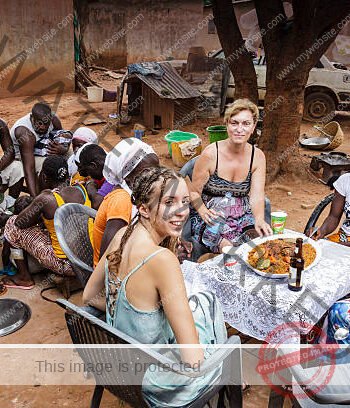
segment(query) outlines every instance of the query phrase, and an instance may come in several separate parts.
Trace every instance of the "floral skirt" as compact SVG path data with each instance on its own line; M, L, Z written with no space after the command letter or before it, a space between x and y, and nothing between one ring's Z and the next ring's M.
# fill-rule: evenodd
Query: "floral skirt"
M231 200L230 205L223 210L225 218L225 224L222 228L220 234L220 239L225 238L230 241L233 242L238 239L243 232L248 229L253 228L255 223L249 202L249 197L246 196L242 197L232 197ZM194 239L207 247L210 252L219 253L219 249L218 244L209 247L203 243L203 233L207 225L193 208L191 208L190 216L191 224L191 234ZM218 208L223 197L213 197L209 198L203 195L202 199L208 208Z

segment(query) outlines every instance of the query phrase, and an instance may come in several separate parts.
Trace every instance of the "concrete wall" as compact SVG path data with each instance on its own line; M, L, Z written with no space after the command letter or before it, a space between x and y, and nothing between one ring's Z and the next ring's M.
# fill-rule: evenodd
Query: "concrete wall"
M179 0L172 0L155 2L150 0L146 1L133 0L129 5L128 16L129 22L136 21L138 15L145 17L128 30L127 37L128 63L144 60L166 59L167 57L171 57L175 59L186 59L190 47L198 45L197 40L198 33L203 29L201 22L203 18L203 5L202 0L183 1Z
M127 66L126 32L125 28L127 25L126 17L127 9L124 1L120 1L104 0L100 1L82 0L75 0L75 6L77 10L81 32L82 42L82 47L86 58L89 65L103 66L112 68L117 66L122 67Z
M189 48L195 46L203 46L207 52L222 48L215 30L213 33L209 26L213 17L211 7L203 8L203 0L131 0L127 2L120 0L75 0L81 26L84 49L89 65L101 65L111 68L119 68L135 62L161 60L171 57L175 59L187 59ZM254 7L253 2L237 4L236 11L238 20ZM249 17L248 24L243 16L243 35L247 36L251 28Z
M165 0L161 1L147 0L131 0L127 2L120 0L100 0L94 1L88 0L74 0L77 6L86 56L91 65L102 65L112 68L118 68L134 62L161 60L170 57L177 59L186 59L190 46L203 45L199 36L201 32L207 30L207 20L203 13L203 0Z
M0 98L15 96L36 94L43 90L47 93L67 92L74 90L74 79L66 78L74 69L73 1L71 0L51 0L48 4L48 0L38 0L31 2L24 0L1 0L0 45Z

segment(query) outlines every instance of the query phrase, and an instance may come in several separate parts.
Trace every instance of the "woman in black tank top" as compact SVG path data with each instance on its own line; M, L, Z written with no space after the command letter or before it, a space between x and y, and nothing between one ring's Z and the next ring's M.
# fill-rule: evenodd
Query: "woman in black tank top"
M195 164L192 183L193 189L191 193L192 210L190 215L192 235L195 240L205 245L209 251L218 253L224 245L229 245L234 241L246 230L254 227L260 236L272 234L271 228L264 220L264 198L265 172L266 168L265 157L261 150L249 144L248 141L254 130L258 116L258 107L246 98L234 102L226 112L225 121L227 126L228 138L210 145L205 149ZM225 224L221 226L217 240L213 235L208 243L206 227L214 224L219 211L224 214ZM203 232L206 238L203 243Z

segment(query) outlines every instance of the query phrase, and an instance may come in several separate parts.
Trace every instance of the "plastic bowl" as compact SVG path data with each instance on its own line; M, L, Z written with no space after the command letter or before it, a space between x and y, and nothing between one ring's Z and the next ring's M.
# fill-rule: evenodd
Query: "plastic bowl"
M168 145L168 150L171 157L172 157L172 149L171 144L174 142L186 141L191 139L194 138L198 138L198 136L197 135L192 133L175 130L170 132L164 137L164 138Z

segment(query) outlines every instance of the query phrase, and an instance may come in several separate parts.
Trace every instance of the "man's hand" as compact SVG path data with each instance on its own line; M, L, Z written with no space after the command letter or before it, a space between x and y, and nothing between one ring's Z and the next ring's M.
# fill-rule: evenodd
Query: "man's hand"
M48 146L47 150L49 155L63 155L67 152L67 148L63 145L58 143L59 142L51 141Z
M317 240L321 239L325 237L325 235L321 228L313 227L312 227L307 231L306 235L311 238L312 238L317 241Z

